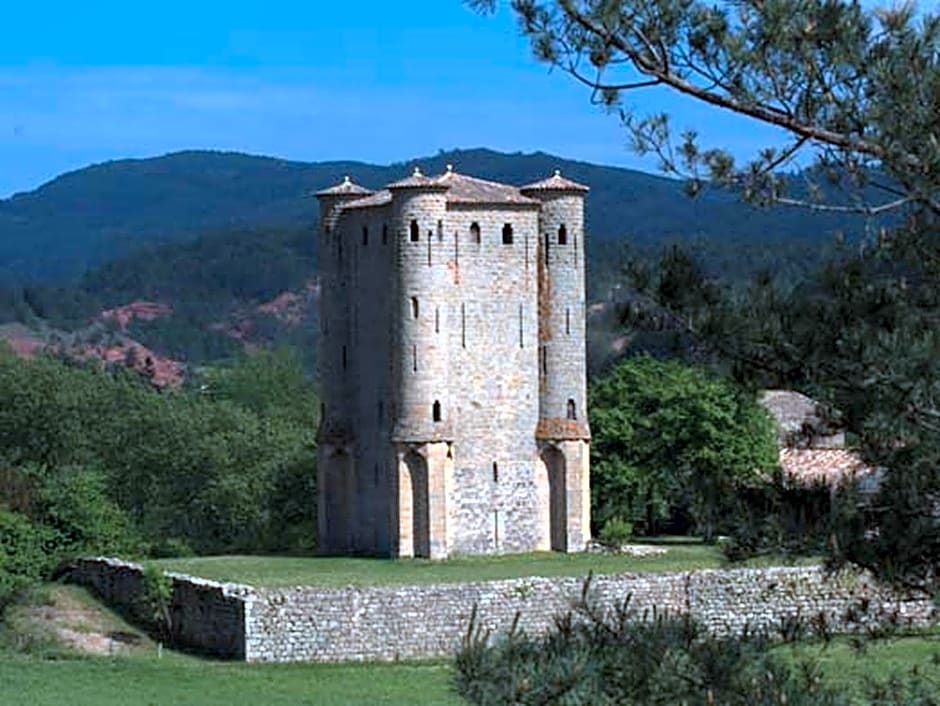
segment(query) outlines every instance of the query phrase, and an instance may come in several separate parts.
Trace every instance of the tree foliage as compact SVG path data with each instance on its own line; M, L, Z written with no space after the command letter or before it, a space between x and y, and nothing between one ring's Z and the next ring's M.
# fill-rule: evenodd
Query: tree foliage
M594 517L600 526L615 516L643 522L646 533L656 533L660 522L679 510L690 514L698 529L709 541L715 536L738 488L758 482L777 462L775 434L769 417L752 398L722 381L675 361L659 361L646 356L626 359L590 387L590 407L592 434L592 489L594 496Z
M124 372L71 366L48 357L25 362L0 349L0 500L0 508L43 529L46 553L57 559L81 553L166 553L170 550L212 552L310 549L315 543L315 461L316 397L297 360L285 352L235 363L231 369L206 375L220 382L217 396L198 386L194 390L157 392Z
M721 288L681 253L666 257L656 273L633 273L640 300L624 311L627 323L677 331L711 353L714 361L748 382L803 389L841 408L867 459L883 477L877 498L861 507L848 492L832 540L833 559L861 563L887 579L940 591L940 333L940 144L935 125L940 106L940 17L907 4L873 8L856 1L768 0L710 3L694 0L666 0L654 3L626 0L512 0L511 4L539 59L562 69L589 86L595 99L619 112L637 150L657 152L666 171L687 176L691 194L702 193L707 182L728 185L757 203L802 204L818 210L855 211L871 216L893 210L893 221L875 223L859 249L844 252L802 285L783 290L768 276L757 277L751 290L734 292ZM763 149L746 164L737 164L727 150L701 147L693 130L675 139L667 115L637 116L629 111L622 96L655 85L782 130L789 141L784 147ZM798 184L781 169L807 152L818 162L807 183ZM492 10L496 0L477 0L471 5ZM841 197L830 186L843 187Z
M940 16L917 13L912 3L868 10L861 2L837 0L756 0L711 3L698 0L666 0L654 3L637 0L511 0L512 5L538 59L562 69L591 89L593 100L618 112L638 151L658 153L664 170L690 177L690 190L697 194L707 179L740 187L746 197L764 202L810 203L818 184L793 196L793 184L778 172L805 149L818 156L822 176L863 188L847 206L870 214L910 204L940 212L936 182L940 176L940 145L935 136L935 117L940 109ZM668 115L637 116L630 109L623 95L657 86L667 88L695 100L777 127L789 140L783 147L763 149L748 162L739 166L730 152L720 147L702 148L694 129L675 137ZM492 11L497 0L471 0L470 6ZM876 167L880 176L873 180L867 167ZM868 200L877 193L883 197L877 204Z

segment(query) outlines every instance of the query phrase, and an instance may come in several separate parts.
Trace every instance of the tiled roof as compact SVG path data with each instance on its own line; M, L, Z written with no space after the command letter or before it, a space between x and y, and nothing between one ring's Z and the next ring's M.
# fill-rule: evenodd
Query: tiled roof
M341 183L332 187L316 192L315 197L325 196L350 195L370 195L372 191L356 184L347 175Z
M797 449L785 448L780 451L780 464L785 476L800 485L810 485L816 483L835 485L844 480L872 475L875 470L865 464L855 452L845 449Z
M528 191L574 191L584 193L589 191L589 187L562 177L560 171L556 170L552 176L546 179L521 187L521 191L524 193Z
M395 189L411 189L416 188L438 190L442 191L447 189L448 187L439 183L435 178L425 176L421 173L420 169L416 167L412 175L408 177L389 184L386 188L390 190Z
M342 205L343 210L381 206L392 202L392 193L387 189L383 189L368 196L348 202Z
M459 174L449 166L447 171L436 179L438 183L449 187L446 197L447 203L516 204L540 204L537 200L524 196L517 187L500 183Z
M384 189L375 193L361 188L347 180L343 184L321 192L316 195L360 194L364 197L344 204L343 209L361 208L384 205L390 202L392 191L406 189L425 189L437 191L446 191L446 201L450 204L495 204L540 205L539 200L525 196L525 190L556 190L586 192L588 188L562 177L557 172L553 177L523 188L459 174L449 164L446 172L436 177L425 176L417 167L411 176L391 183Z

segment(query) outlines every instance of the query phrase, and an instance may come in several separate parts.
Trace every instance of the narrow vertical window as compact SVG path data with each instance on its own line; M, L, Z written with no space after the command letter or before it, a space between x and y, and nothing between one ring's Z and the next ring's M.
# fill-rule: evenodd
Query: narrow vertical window
M465 305L463 302L461 305L461 331L462 347L466 349L466 310Z
M412 346L413 368L413 372L416 372L418 368L417 359L416 345Z
M544 257L545 265L548 266L550 262L550 237L548 233L545 233L544 238Z
M442 418L441 413L441 402L436 400L433 404L432 409L432 418L434 422L440 422Z
M347 369L347 346L343 345L342 348L341 362L343 371Z
M367 226L363 226L362 231L362 245L367 247L368 243L369 230Z
M566 335L570 335L570 308L566 308L565 316L566 318L565 329L566 327Z
M576 404L573 399L569 398L567 402L567 418L570 420L577 420L576 408Z
M473 222L470 227L470 234L472 242L479 244L481 243L481 230L479 225L477 222Z
M419 302L417 297L411 297L411 305L412 317L416 320L419 316Z
M528 235L524 235L524 264L526 271L529 266L529 248Z
M382 245L387 244L388 228L387 224L383 224L382 231Z
M499 475L498 464L495 462L493 462L492 467L492 478L494 483L497 483L499 480Z
M410 223L410 240L413 242L418 242L420 239L420 232L418 224L416 220L412 219Z
M427 237L427 265L430 267L432 264L432 231L429 230Z
M558 237L557 241L559 245L567 245L567 232L565 224L561 224L558 229Z
M541 371L543 375L547 375L547 346L541 346Z
M519 348L524 348L524 309L522 304L520 303L518 313L519 343Z
M502 243L505 245L513 243L513 229L511 224L507 223L503 225L502 234Z
M379 400L377 403L377 423L381 424L384 414L384 406L383 401Z
M440 312L439 307L435 307L435 333L440 333Z
M444 232L444 226L442 220L437 220L437 237L439 242L443 242Z
M456 230L454 233L454 260L455 264L459 264L459 235Z

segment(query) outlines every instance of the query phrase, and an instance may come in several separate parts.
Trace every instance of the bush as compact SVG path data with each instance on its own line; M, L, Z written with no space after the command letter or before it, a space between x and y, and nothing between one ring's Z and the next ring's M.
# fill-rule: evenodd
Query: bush
M616 551L629 541L633 533L633 524L618 517L612 517L606 521L599 535L599 541L608 548Z
M46 528L34 525L24 516L17 513L0 510L0 614L24 591L50 574L56 562L52 549L54 544L54 534Z
M494 642L486 631L479 629L474 620L456 659L456 690L472 703L483 705L577 704L635 706L654 704L721 704L725 706L844 706L850 701L821 682L816 664L796 664L769 653L769 643L761 636L715 638L706 635L689 620L659 615L645 621L625 603L612 612L600 610L586 588L584 598L575 606L574 613L556 618L554 627L544 636L536 639L514 629L507 637Z

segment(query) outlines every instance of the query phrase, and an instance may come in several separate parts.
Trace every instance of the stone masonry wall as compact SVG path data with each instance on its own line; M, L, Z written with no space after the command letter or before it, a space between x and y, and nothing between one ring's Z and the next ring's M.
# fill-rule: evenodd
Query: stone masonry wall
M328 661L417 659L452 655L462 641L475 605L480 626L496 635L507 632L518 612L519 627L533 634L550 628L556 615L568 611L583 589L582 577L530 578L463 584L318 589L306 587L258 590L246 614L246 658L250 661ZM594 577L591 590L602 605L621 603L629 594L631 607L650 617L654 611L691 615L716 634L738 633L747 625L751 629L777 630L794 616L809 622L822 613L834 631L848 631L859 625L848 618L861 617L861 624L895 621L907 626L926 626L937 620L936 609L928 598L888 593L862 574L848 572L830 576L816 567L716 570L680 573L625 574Z
M534 577L473 583L412 586L252 588L173 575L175 615L179 618L181 643L249 662L315 661L320 662L414 659L451 656L465 634L475 608L479 625L497 635L507 632L518 613L520 628L538 634L552 626L555 616L568 611L583 591L583 577ZM874 623L924 627L938 623L938 608L926 597L891 592L875 584L867 574L849 571L831 575L816 567L780 567L764 569L709 570L677 573L624 574L595 577L590 588L601 605L612 606L630 597L630 606L642 616L660 612L690 615L715 634L739 633L742 629L777 631L795 618L809 622L823 615L833 632L846 632ZM141 567L105 559L79 561L71 580L94 587L107 602L128 606L140 591Z
M250 587L233 584L224 584L179 574L168 573L173 582L173 596L170 607L174 638L180 645L217 656L245 660L245 596L252 591ZM143 592L143 569L140 565L108 558L77 559L67 573L68 581L90 588L108 604L138 620L147 621L141 599Z

